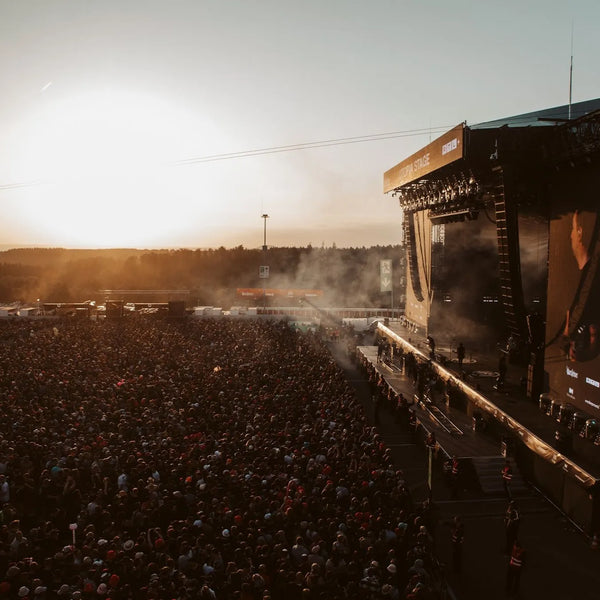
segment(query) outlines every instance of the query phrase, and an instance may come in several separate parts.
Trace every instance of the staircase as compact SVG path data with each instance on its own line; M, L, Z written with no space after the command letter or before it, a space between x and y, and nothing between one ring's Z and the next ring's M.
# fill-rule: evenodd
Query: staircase
M487 457L472 457L471 461L478 478L482 492L488 495L500 496L504 496L504 491L501 472L506 460L503 456L489 456ZM509 459L513 472L513 477L510 485L512 496L521 496L529 493L530 489L525 481L522 477L514 461Z

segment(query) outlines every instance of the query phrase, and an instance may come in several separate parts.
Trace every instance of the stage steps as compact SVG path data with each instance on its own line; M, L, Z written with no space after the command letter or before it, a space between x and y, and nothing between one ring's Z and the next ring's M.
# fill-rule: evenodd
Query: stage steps
M402 370L400 366L392 359L384 357L380 363L389 371L394 374L398 375L402 374Z
M425 403L425 407L429 414L430 418L431 418L448 433L456 437L459 437L463 435L463 431L452 421L449 418L442 410L431 402Z
M379 434L382 440L383 440L387 447L391 448L412 446L416 447L415 437L413 433L404 431L389 433L391 432L384 432L380 431Z
M501 473L506 461L505 457L500 456L473 457L470 459L478 478L483 493L490 495L504 495L504 491ZM513 474L510 487L513 496L523 495L530 491L528 485L522 477L514 461L515 460L509 459L512 468Z

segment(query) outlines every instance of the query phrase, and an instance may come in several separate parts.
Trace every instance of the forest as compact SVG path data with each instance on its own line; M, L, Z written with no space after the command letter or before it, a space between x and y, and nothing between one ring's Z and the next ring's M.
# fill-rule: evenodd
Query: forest
M163 250L27 248L0 251L0 303L81 302L92 300L102 304L106 299L105 290L182 290L188 306L201 305L227 307L238 305L248 305L250 301L239 298L237 288L314 289L322 290L322 306L383 307L398 306L404 285L405 261L403 248L399 246L380 246L356 248L273 247L265 250L237 248ZM391 259L393 283L398 298L392 299L391 292L380 292L380 260ZM122 299L129 301L167 301L175 298L166 293L161 297L157 293ZM259 278L260 266L269 266L269 279Z

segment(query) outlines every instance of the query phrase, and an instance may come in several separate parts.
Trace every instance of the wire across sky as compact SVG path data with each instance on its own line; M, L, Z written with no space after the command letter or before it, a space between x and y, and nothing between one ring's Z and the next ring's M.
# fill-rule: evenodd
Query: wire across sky
M251 157L279 153L360 143L372 142L398 138L419 136L424 135L439 134L448 130L450 126L433 127L389 132L342 138L338 138L279 146L275 146L227 153L199 156L173 161L170 165L181 166ZM0 184L0 191L47 184L51 182L40 180L29 181Z

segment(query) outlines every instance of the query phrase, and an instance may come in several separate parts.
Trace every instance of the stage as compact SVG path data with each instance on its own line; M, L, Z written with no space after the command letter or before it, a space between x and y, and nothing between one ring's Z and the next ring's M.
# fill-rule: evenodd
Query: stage
M378 325L377 335L396 348L395 356L386 361L377 361L377 346L361 346L358 350L376 369L394 390L402 393L413 402L416 415L426 429L434 431L442 452L449 456L476 458L501 456L504 451L514 461L524 479L538 486L572 518L586 529L597 524L596 493L600 476L600 446L571 432L568 428L540 410L538 401L527 397L522 381L526 370L510 364L503 390L494 390L497 359L497 354L472 355L459 373L455 355L441 353L431 360L426 337L414 331L410 331L398 321ZM417 403L417 388L404 372L400 349L404 355L412 353L419 364L427 364L445 384L449 383L460 392L463 406L450 406L440 395L434 400L435 412L441 411L458 429L460 434L452 427L445 428L431 413L427 403ZM570 448L558 447L557 431L573 440ZM451 347L442 341L441 347Z

